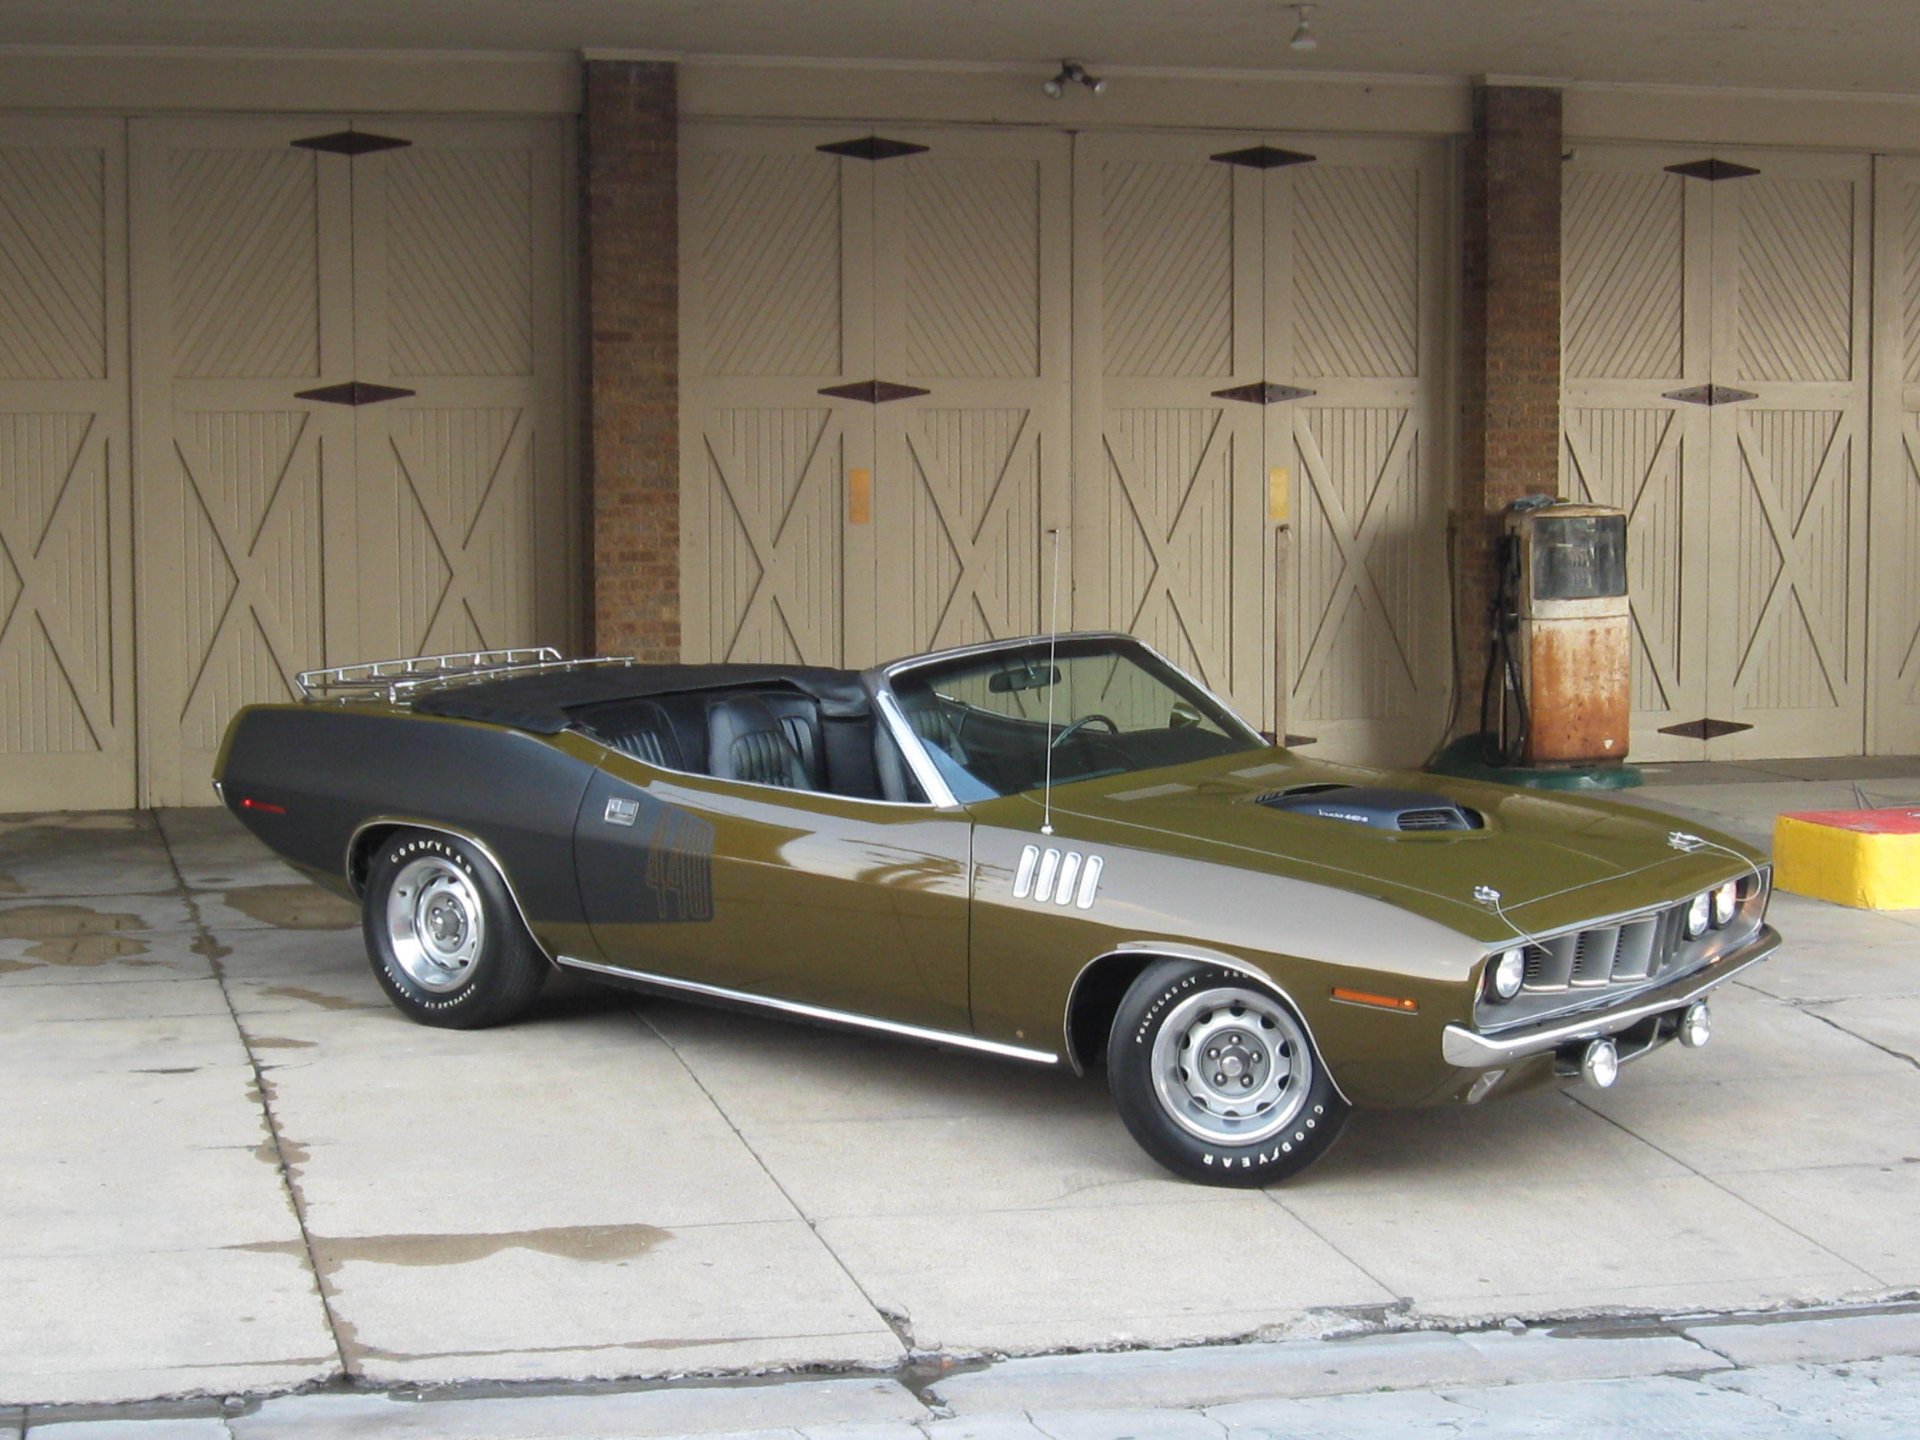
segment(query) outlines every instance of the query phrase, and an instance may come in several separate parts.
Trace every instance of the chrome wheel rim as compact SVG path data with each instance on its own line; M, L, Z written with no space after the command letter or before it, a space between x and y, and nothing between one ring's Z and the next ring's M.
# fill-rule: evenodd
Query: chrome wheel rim
M1172 1008L1154 1040L1151 1059L1154 1090L1164 1110L1183 1129L1200 1140L1237 1145L1254 1145L1279 1134L1300 1116L1313 1080L1313 1062L1304 1031L1284 1004L1264 992L1243 985L1209 989L1185 998Z
M485 919L481 899L469 875L443 858L428 856L409 861L398 873L389 891L386 909L387 928L395 959L410 981L431 992L444 993L458 988L469 979L485 939Z

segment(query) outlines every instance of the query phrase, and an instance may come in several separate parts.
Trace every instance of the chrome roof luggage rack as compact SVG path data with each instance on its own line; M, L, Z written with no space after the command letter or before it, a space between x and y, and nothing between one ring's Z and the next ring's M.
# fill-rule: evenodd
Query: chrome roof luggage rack
M301 671L295 679L306 701L382 698L391 703L401 702L420 690L479 680L544 672L560 672L596 666L632 665L632 656L565 659L555 647L545 646L463 652L402 658Z

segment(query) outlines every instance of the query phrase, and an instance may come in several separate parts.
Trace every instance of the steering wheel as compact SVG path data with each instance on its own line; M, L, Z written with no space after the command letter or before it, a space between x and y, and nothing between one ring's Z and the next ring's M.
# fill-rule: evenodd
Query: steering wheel
M1092 722L1098 722L1104 725L1110 733L1116 735L1120 733L1120 727L1110 716L1097 712L1092 712L1076 719L1064 728L1051 742L1050 748L1056 748L1075 735Z

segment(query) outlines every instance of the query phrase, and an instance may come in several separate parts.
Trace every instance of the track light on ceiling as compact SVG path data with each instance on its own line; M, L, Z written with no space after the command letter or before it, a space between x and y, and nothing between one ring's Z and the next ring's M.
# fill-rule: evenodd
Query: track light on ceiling
M1062 60L1059 72L1042 83L1042 92L1052 99L1060 99L1070 85L1079 84L1096 96L1103 94L1107 87L1107 80L1090 75L1078 61Z
M1290 49L1297 51L1311 51L1317 49L1318 42L1310 27L1310 18L1312 11L1317 7L1313 4L1295 4L1290 7L1297 17L1296 27L1288 43Z

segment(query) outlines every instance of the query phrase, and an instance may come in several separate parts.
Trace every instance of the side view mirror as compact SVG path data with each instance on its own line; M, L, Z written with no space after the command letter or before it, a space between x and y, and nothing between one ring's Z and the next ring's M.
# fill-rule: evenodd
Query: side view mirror
M1184 728L1201 724L1203 718L1198 710L1188 702L1175 702L1172 708L1168 723L1170 729Z

